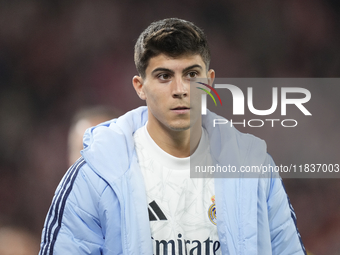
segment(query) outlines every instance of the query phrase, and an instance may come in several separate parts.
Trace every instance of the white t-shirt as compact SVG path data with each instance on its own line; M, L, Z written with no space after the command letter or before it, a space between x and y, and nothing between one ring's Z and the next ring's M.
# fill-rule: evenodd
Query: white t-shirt
M221 254L220 244L218 240L216 221L216 217L214 180L209 178L190 178L190 157L184 158L178 158L171 155L162 150L153 140L150 136L145 125L136 131L134 135L134 140L138 158L139 165L143 174L146 188L151 232L153 243L154 255L173 254L179 255L192 254ZM205 129L202 128L202 136L199 144L191 159L198 159L201 165L211 165L211 158L208 137Z

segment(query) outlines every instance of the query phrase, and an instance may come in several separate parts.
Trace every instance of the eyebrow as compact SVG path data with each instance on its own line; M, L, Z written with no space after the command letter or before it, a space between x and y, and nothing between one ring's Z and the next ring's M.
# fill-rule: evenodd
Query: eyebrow
M183 70L183 74L184 73L189 70L191 69L198 68L202 70L203 70L202 66L198 65L199 64L195 64L193 65L188 67Z
M151 74L153 74L160 71L168 72L172 74L174 73L174 71L170 69L166 68L159 67L161 68L157 68L152 71ZM181 72L184 73L191 69L195 68L199 68L199 69L203 70L202 66L198 65L199 64L194 64L194 65L187 67Z

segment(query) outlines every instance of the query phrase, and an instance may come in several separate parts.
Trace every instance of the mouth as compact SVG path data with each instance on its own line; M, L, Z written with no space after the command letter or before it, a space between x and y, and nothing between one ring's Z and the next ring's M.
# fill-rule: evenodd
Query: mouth
M171 109L172 110L190 110L190 108L188 107L183 106L179 106Z
M171 111L175 112L177 114L185 114L189 112L190 112L190 107L182 106L177 106L179 107L172 108Z

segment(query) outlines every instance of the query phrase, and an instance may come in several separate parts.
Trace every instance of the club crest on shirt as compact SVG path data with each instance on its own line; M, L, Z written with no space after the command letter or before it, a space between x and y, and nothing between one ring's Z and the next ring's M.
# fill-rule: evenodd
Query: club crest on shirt
M213 202L212 206L211 204L208 210L208 216L211 222L215 225L216 225L216 209L215 200L215 196L212 196L211 199L212 203Z

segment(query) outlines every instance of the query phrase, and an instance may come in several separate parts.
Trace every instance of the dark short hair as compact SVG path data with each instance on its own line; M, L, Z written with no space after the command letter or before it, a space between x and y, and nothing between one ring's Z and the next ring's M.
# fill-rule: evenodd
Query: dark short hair
M164 54L171 57L177 57L188 54L193 55L197 54L201 56L208 70L209 66L210 60L210 52L206 37L203 31L191 22L176 18L169 18L151 23L140 35L135 45L135 51L134 58L136 67L139 74L143 77L145 77L145 72L151 58L163 53Z

